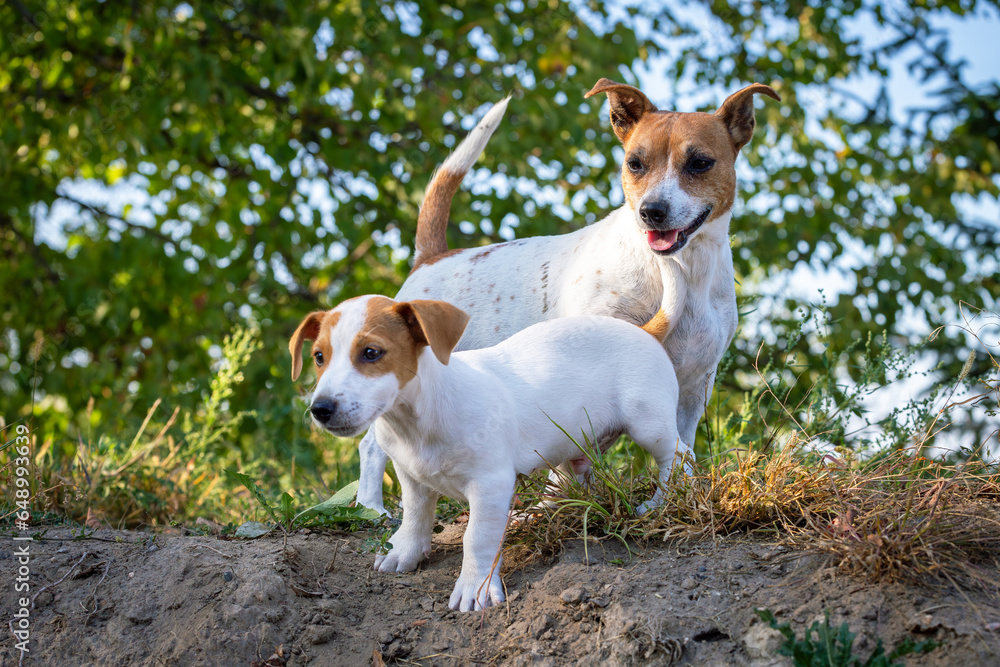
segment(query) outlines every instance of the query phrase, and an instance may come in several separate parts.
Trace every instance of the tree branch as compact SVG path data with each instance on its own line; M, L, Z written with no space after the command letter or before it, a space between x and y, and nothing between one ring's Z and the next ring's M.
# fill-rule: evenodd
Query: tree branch
M140 231L160 239L164 243L174 243L174 239L165 234L155 227L147 227L139 225L99 207L79 200L69 195L57 192L57 197L72 203L96 216L102 217L115 220L123 224L129 229L133 231Z

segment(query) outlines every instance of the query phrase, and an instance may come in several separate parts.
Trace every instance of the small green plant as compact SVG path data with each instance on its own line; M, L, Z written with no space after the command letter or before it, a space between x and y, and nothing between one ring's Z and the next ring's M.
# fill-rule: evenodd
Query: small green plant
M282 492L276 501L269 501L250 475L225 469L225 473L229 478L245 487L278 528L288 531L300 528L378 520L382 516L376 511L362 506L350 507L357 494L358 482L352 482L324 501L299 512L295 508L294 498L288 492ZM254 537L265 534L264 529L247 528L241 534ZM242 526L247 526L255 522L247 522Z
M219 469L240 464L242 453L233 444L243 423L256 415L252 410L233 410L230 403L235 387L244 381L243 370L256 350L261 347L259 329L239 327L222 341L220 359L203 406L185 413L176 407L164 421L156 416L163 401L157 398L134 431L91 435L88 430L76 442L51 439L36 443L33 466L35 472L32 523L55 524L57 516L91 528L109 525L120 528L142 525L166 525L200 516L220 516L236 499L219 483ZM88 425L101 423L92 400L85 419ZM5 505L0 505L0 515L6 515Z
M836 629L830 625L829 611L824 611L824 621L816 621L807 629L804 638L798 639L788 622L779 624L772 611L765 609L755 609L755 613L773 629L779 632L785 638L778 650L779 655L791 657L796 667L902 667L904 663L896 661L901 657L912 654L925 654L938 647L940 643L930 640L915 642L912 637L906 637L887 654L880 639L871 655L865 660L853 654L854 635L845 621Z

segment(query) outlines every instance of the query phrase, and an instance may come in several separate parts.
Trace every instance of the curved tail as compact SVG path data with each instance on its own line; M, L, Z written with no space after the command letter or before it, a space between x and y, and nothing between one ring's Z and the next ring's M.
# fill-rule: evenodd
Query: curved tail
M661 344L664 342L670 330L670 323L662 308L655 313L651 319L644 324L641 328L658 340Z
M489 111L433 175L427 188L419 214L415 242L415 268L448 251L446 232L452 200L466 174L478 158L503 117L510 99L510 95L493 106Z

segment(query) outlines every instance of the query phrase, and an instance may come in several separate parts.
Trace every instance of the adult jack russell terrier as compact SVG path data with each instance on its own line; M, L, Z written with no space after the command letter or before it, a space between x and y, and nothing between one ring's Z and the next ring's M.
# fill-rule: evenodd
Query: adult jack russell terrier
M333 310L313 312L304 319L290 341L294 380L302 369L302 341L314 340L312 353L319 377L310 411L317 423L338 436L354 436L372 425L379 444L392 457L402 491L403 523L390 540L393 549L375 560L375 569L384 572L411 572L430 552L438 494L470 502L461 572L449 602L451 608L466 611L499 603L505 598L499 575L499 556L517 476L556 463L573 462L578 473L586 459L562 431L596 433L600 442L609 442L625 431L655 458L664 485L676 455L687 453L687 446L679 440L676 425L678 387L674 369L661 343L669 323L659 314L643 328L606 316L575 316L538 323L489 348L452 353L470 320L465 312L445 302L429 300L402 302L379 296L364 296L346 301ZM659 503L659 491L647 505Z
M602 79L585 95L608 94L612 127L625 149L622 178L626 204L595 224L562 236L526 238L491 246L448 251L445 234L452 197L501 120L508 100L496 104L431 179L418 220L415 267L397 295L397 299L439 299L457 305L472 317L457 349L464 350L490 346L537 322L570 315L607 315L640 325L662 306L671 326L665 345L674 366L679 386L677 425L682 441L694 445L697 425L710 397L718 365L733 336L737 322L733 264L728 235L736 188L735 162L741 148L751 140L755 125L753 101L757 93L780 99L770 87L756 83L730 96L714 114L659 111L637 88ZM372 431L360 443L361 469L358 503L383 511L382 482L387 457ZM657 383L643 387L648 393L659 391Z

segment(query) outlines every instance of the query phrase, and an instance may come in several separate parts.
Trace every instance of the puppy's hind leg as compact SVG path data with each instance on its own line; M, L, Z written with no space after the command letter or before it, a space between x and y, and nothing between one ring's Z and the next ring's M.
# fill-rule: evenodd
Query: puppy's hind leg
M559 495L569 479L575 479L580 485L588 485L591 480L589 466L579 470L576 460L570 460L558 465L548 473L546 491ZM554 509L559 504L553 500L544 500L532 506L512 508L510 512L510 524L519 524L532 520L533 516L545 509Z
M685 473L689 475L693 473L693 453L686 443L680 440L676 427L672 421L668 424L664 424L645 433L646 429L636 429L638 434L633 433L632 436L636 443L652 455L658 467L659 475L657 487L653 497L636 508L637 514L642 515L662 505L664 497L664 490L670 482L671 473L675 465L683 465ZM655 435L655 431L659 431L659 436Z
M360 476L357 497L357 504L376 510L382 514L387 514L383 502L383 480L387 463L388 457L379 445L375 436L374 427L366 433L359 445L360 461Z

